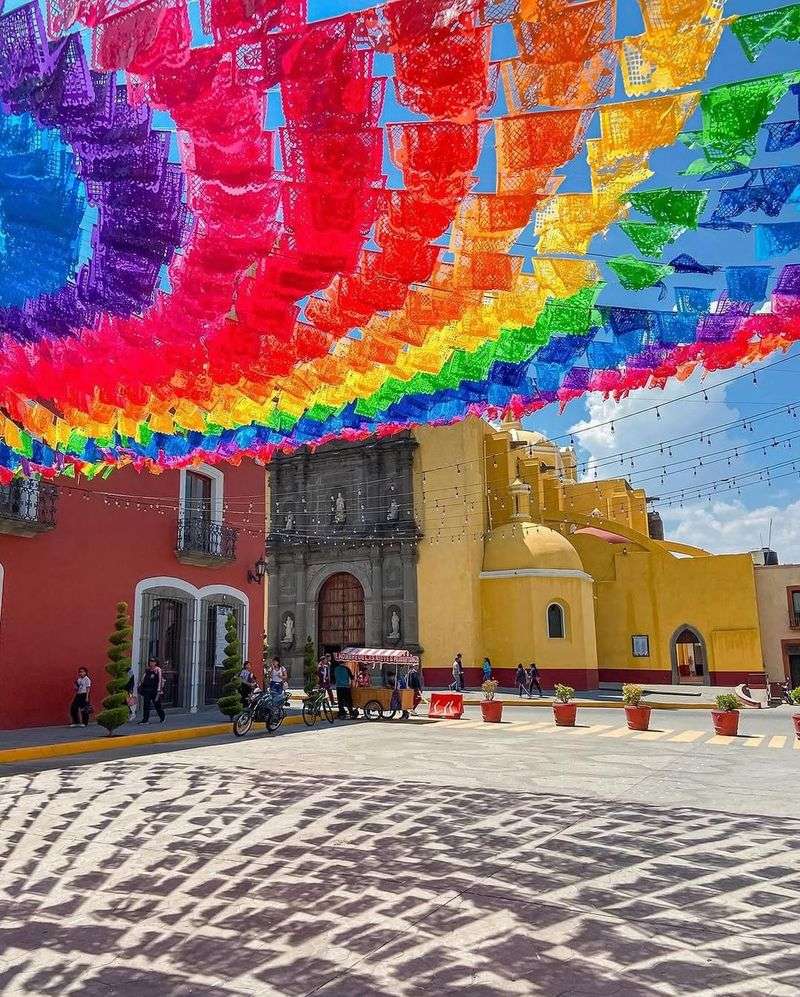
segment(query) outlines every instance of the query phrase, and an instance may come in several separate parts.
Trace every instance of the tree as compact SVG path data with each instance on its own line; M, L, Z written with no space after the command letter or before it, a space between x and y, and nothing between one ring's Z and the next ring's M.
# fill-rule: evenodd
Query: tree
M240 692L240 672L242 668L242 662L240 644L238 634L238 625L235 614L231 611L226 620L226 644L222 675L222 695L217 702L222 713L231 718L241 713L243 708Z
M315 646L310 635L308 636L305 644L304 653L304 691L308 694L317 684L317 666Z
M106 671L109 677L106 688L107 694L102 701L103 710L97 715L97 723L108 731L109 736L113 736L114 730L124 724L129 718L129 711L127 703L127 685L129 677L131 658L131 628L129 623L127 602L119 602L116 608L116 619L114 629L109 638L109 645L107 653L108 661Z

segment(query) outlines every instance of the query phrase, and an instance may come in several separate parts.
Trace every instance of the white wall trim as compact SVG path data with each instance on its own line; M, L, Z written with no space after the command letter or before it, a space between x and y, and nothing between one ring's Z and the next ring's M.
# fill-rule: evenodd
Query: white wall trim
M223 523L224 507L224 473L218 468L204 464L200 464L187 468L181 468L179 478L179 519L183 520L185 509L186 481L187 470L195 472L211 479L212 485L212 517L214 522Z
M579 569L558 569L526 568L524 569L503 569L491 571L481 571L479 576L481 580L504 579L520 577L565 578L574 578L591 581L595 581L591 575Z
M243 652L246 657L249 641L250 601L246 593L231 586L220 584L212 584L199 588L182 579L168 576L156 576L140 580L136 585L132 618L133 627L132 640L132 667L138 683L144 663L141 659L142 635L142 603L144 593L153 589L170 588L184 592L191 597L193 605L193 632L190 636L190 659L188 663L191 672L189 712L197 712L199 706L200 668L199 656L200 644L201 602L216 595L227 595L241 602L244 608L243 615L243 627L245 638Z

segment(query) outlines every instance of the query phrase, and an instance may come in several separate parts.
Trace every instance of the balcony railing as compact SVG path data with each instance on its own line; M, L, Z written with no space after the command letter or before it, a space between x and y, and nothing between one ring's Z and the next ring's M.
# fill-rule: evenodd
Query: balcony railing
M55 527L58 490L52 483L36 479L20 478L0 487L0 532L30 536Z
M185 562L211 565L232 562L236 557L236 547L238 536L238 530L225 524L198 517L184 516L179 518L176 551L179 559Z

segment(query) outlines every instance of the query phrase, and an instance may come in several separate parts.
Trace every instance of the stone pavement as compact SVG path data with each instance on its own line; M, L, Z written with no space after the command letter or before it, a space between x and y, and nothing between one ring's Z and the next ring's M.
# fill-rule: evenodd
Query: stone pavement
M209 745L164 755L61 767L10 776L0 781L0 993L18 995L240 995L326 995L525 994L578 997L733 995L795 997L800 991L800 953L795 943L800 907L800 809L795 792L800 752L717 748L685 741L639 742L572 731L540 732L516 724L420 723L359 723ZM788 716L752 718L764 735L775 736ZM696 725L698 716L680 712L677 722ZM594 711L604 723L620 716L610 710Z

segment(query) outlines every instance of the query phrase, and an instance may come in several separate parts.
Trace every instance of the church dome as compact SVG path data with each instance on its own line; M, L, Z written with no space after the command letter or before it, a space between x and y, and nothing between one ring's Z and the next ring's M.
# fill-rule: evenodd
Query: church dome
M484 571L494 571L528 569L557 570L584 570L578 553L574 546L561 534L540 524L527 522L504 525L492 531L484 546Z

